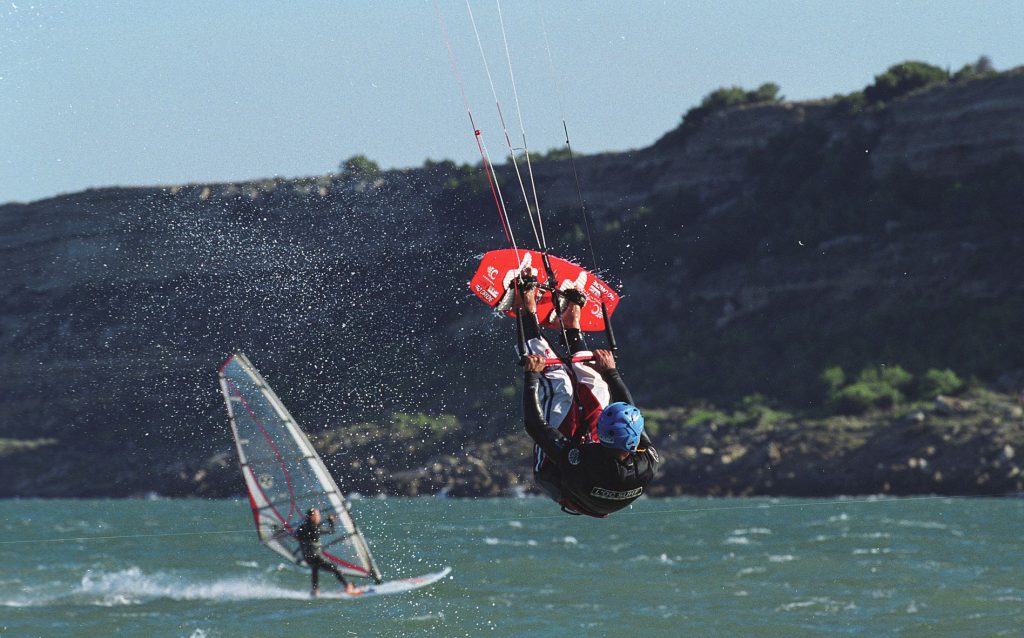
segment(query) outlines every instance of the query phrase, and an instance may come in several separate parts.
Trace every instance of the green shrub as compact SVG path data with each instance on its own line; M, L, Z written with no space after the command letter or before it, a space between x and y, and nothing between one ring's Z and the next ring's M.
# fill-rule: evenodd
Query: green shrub
M956 72L952 77L953 81L958 82L983 77L989 77L997 74L991 60L988 56L981 55L975 63L966 65Z
M919 392L922 397L927 398L932 398L938 395L947 395L956 394L964 388L964 383L953 370L947 368L943 370L931 369L926 372L921 378L919 382L920 386Z
M898 366L881 366L876 369L865 369L859 376L858 381L871 382L876 382L896 388L901 390L907 387L913 379L913 375L897 365Z
M834 366L827 369L821 374L819 378L825 385L830 395L838 391L844 384L846 380L844 372L840 366Z
M57 439L51 438L25 439L0 438L0 456L4 456L24 452L30 452L43 447L54 445L58 443Z
M769 427L792 417L790 413L776 409L771 401L760 393L745 396L740 402L739 409L733 415L729 422L736 424L753 424L763 427Z
M839 94L833 96L835 108L838 112L850 115L860 113L868 104L863 91L856 91L845 95Z
M535 161L568 159L572 153L567 146L561 146L559 147L553 147L545 152L531 154L531 158Z
M841 369L837 367L827 369L820 377L828 387L828 402L841 412L848 414L860 414L872 409L889 409L904 401L904 390L910 385L915 377L900 366L880 366L864 368L853 383L844 386L844 376Z
M380 173L380 168L378 164L360 153L352 156L340 164L342 174L349 177L362 178L370 178L374 177Z
M875 77L875 82L864 89L864 96L868 104L878 105L892 100L924 87L948 82L949 74L942 68L919 61L906 61L892 66L884 73Z
M429 158L424 161L423 168L442 175L453 174L457 172L459 168L455 162L449 159L435 160Z
M696 408L685 421L685 426L697 426L715 422L721 423L728 417L717 410L706 408Z
M744 105L781 102L783 98L779 93L780 88L777 84L768 82L763 84L756 89L749 91L737 86L718 88L704 97L699 105L691 108L684 114L680 126L667 133L656 142L655 146L674 146L684 143L690 134L701 126L704 120L709 116L717 112L730 108Z
M699 106L690 109L683 117L683 127L689 129L697 128L704 119L714 113L733 107L752 104L767 103L778 103L783 99L779 94L780 87L774 83L766 83L751 92L737 86L719 88L704 97Z
M903 399L899 391L890 386L874 383L857 382L840 390L834 397L834 404L839 411L848 414L861 414L871 409L887 409L895 406Z

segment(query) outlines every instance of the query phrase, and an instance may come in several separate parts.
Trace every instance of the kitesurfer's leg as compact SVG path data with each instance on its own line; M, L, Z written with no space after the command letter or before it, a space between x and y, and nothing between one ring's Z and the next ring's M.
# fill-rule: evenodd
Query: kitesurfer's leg
M572 381L565 365L556 365L546 368L541 377L539 396L544 418L553 427L557 428L565 422L566 415L570 413L573 398ZM543 356L550 359L557 356L541 332L537 315L537 298L539 290L535 287L521 286L516 288L517 292L515 307L521 320L528 353ZM546 458L541 448L535 444L533 464L535 481L544 493L557 502L561 499L561 478L557 465Z
M569 351L573 354L587 350L587 345L582 331L580 325L582 307L569 298L562 299L565 307L561 315L561 326L564 328L565 344Z
M589 435L591 440L596 440L596 421L601 411L610 401L610 391L607 384L601 375L589 361L573 363L573 373L576 379L576 393L577 419ZM573 354L588 350L581 328L581 314L586 299L580 294L573 295L568 293L576 293L576 289L569 289L563 293L564 310L561 315L561 323L564 328L566 345ZM582 437L583 433L577 428L576 435Z
M573 396L572 381L565 365L554 365L544 369L540 389L540 399L546 421L553 427L558 428L569 412ZM536 313L538 288L523 286L523 289L517 288L517 294L514 306L522 319L528 354L540 355L550 359L557 358L556 353L541 333Z
M311 571L311 594L314 598L319 595L319 560L308 561Z

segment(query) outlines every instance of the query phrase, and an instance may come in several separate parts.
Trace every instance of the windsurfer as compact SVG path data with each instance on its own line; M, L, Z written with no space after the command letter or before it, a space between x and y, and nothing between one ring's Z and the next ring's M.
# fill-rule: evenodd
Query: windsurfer
M643 429L643 419L617 369L613 354L606 350L594 350L592 360L567 364L547 365L556 355L540 331L536 314L538 289L531 277L521 277L517 290L516 307L519 314L528 352L524 365L525 373L524 402L525 428L535 443L534 477L540 487L567 512L603 517L626 506L640 496L655 474L660 459ZM563 308L560 321L566 346L572 354L583 353L587 348L580 327L581 310L586 300L582 292L571 288L558 293Z
M347 581L341 573L337 565L324 557L320 539L321 534L330 534L335 532L335 525L336 517L332 514L327 517L327 522L323 524L320 510L314 507L309 509L303 523L295 530L295 538L299 541L304 560L311 569L312 590L310 594L314 597L319 596L319 570L323 569L334 574L345 589L345 593L352 595L358 595L362 593L355 585Z

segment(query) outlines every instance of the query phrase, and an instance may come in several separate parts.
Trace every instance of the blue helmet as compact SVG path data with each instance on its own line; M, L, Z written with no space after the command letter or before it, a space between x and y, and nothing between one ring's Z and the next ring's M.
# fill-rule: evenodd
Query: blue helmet
M607 447L632 452L637 449L644 427L644 419L638 408L628 403L622 402L616 402L607 406L602 412L598 419L597 428L598 437L601 444Z

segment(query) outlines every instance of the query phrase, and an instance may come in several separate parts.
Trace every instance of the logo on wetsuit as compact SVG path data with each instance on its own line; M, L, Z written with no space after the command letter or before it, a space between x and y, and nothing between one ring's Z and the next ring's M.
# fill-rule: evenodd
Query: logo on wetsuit
M568 453L568 462L572 465L579 465L581 458L581 454L579 448L572 448Z
M614 491L599 487L595 487L590 491L590 496L611 500L626 500L634 498L640 495L643 491L643 487L639 487L625 491Z

